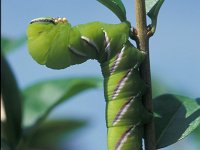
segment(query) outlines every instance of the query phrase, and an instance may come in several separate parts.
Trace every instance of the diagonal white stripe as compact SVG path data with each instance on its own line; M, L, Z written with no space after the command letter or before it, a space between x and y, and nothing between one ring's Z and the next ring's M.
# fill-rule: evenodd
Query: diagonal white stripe
M99 51L99 49L95 42L87 37L83 36L81 36L81 39L85 41L97 50L98 53Z
M117 58L114 62L112 68L111 66L110 74L112 75L114 71L115 71L119 64L121 60L124 53L125 47L125 45L121 50L118 56L117 57Z
M126 75L124 77L119 83L113 93L112 98L113 99L115 99L119 94L119 93L123 87L124 87L125 83L128 79L132 73L132 70L134 69L130 69Z

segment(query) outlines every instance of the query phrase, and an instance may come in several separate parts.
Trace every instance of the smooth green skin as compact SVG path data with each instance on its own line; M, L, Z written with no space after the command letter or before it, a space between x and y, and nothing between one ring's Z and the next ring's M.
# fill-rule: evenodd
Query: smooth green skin
M41 23L37 22L39 23L34 23L29 25L27 32L28 42L28 48L31 55L39 64L45 64L47 67L57 69L62 69L74 64L78 64L83 62L87 60L85 58L81 58L77 59L73 54L69 53L66 47L69 43L69 41L71 26L70 24L61 24L61 23L56 25L49 23L45 23L43 22Z
M139 73L139 67L143 60L145 55L136 48L128 41L130 28L130 25L126 22L118 24L106 24L99 22L94 22L73 27L68 23L62 23L54 24L47 22L36 22L29 25L27 32L28 40L28 48L31 55L38 63L54 69L62 69L75 64L79 64L89 59L96 59L100 63L104 80L104 90L106 102L106 122L108 130L108 150L142 150L142 138L143 130L142 132L143 124L147 121L149 116L142 104L141 98L145 91L145 84L141 79ZM81 35L89 39L98 46L98 51L88 43L81 39ZM106 42L105 31L110 42L110 52L106 52ZM120 53L122 56L113 72L112 71L113 67L116 63ZM75 54L69 50L69 46L75 48L79 55ZM117 96L113 97L120 85L122 87L118 92ZM121 114L121 118L114 124L118 115ZM129 100L140 93L140 95L135 98L133 102ZM125 48L122 54L122 49L125 45ZM128 109L124 109L126 105ZM122 109L125 112L122 114ZM126 81L123 80L127 77Z

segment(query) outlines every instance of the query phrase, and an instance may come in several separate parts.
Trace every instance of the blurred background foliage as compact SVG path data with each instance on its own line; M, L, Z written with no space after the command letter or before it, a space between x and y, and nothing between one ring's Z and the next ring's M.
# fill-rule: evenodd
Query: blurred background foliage
M86 120L81 120L58 118L47 118L49 114L55 107L74 96L86 90L99 87L101 86L101 82L100 78L92 77L68 78L47 80L36 83L24 89L20 90L17 83L14 75L5 57L11 52L18 47L25 43L25 38L13 39L1 37L2 46L1 63L1 81L3 81L2 86L1 109L2 107L1 124L1 129L2 133L1 136L2 148L6 150L7 149L13 149L17 147L18 150L39 149L44 149L55 150L60 149L60 143L62 140L65 144L65 149L73 150L73 148L67 145L67 139L70 135L86 125L88 121ZM16 134L15 131L19 131Z
M5 125L8 120L8 116L14 116L18 115L18 121L20 121L19 117L23 115L22 122L22 131L17 133L21 135L16 136L17 139L11 139L21 143L18 145L18 149L47 149L52 150L61 149L64 141L65 145L65 150L70 149L68 150L76 149L70 146L70 141L73 134L77 134L80 129L84 130L84 126L87 126L88 120L80 120L61 118L48 118L48 116L57 106L65 101L68 101L72 97L80 93L93 88L102 88L102 79L97 77L85 77L63 78L42 81L29 86L23 89L19 89L15 80L15 77L6 59L6 56L18 47L25 43L25 38L13 39L1 37L2 47L2 61L5 61L7 65L2 62L2 68L1 72L6 74L2 74L2 81L5 80L14 81L4 85L2 85L3 91L9 91L9 96L5 95L5 100L3 100L3 104L11 108L7 108L7 113L5 108L2 109L5 110L6 119L1 121L1 127L2 133L1 138L2 144L2 148L7 149L11 149L12 147L17 145L17 143L13 142L11 147L9 147L10 138L13 138L13 135L9 136L5 136L7 132ZM154 77L152 82L153 88L153 98L166 92L170 87L165 85ZM200 136L200 126L193 133L190 137L193 141L194 144L199 144ZM16 107L23 110L16 110L13 112L9 112L14 106L18 106ZM7 97L10 99L7 103L5 101ZM11 125L8 129L13 128ZM12 91L12 87L15 89ZM19 113L23 112L23 114Z

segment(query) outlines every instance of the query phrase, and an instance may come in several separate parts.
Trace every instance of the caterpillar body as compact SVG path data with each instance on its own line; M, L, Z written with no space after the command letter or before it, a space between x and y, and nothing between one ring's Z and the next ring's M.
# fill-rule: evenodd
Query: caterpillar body
M128 22L123 22L119 24L106 24L99 22L93 22L72 27L64 18L38 18L31 21L27 30L28 44L28 48L31 55L38 63L54 69L62 69L73 65L82 63L89 59L96 59L100 64L104 80L104 92L106 103L106 123L108 130L108 150L138 150L142 149L142 126L145 120L146 111L142 104L141 98L145 91L145 84L140 77L139 68L145 57L145 54L140 51L130 43L129 39L130 25Z

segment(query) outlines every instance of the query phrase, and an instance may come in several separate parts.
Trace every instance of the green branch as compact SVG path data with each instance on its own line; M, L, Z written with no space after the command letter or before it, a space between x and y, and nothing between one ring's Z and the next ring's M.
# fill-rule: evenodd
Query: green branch
M153 112L152 98L151 85L151 77L150 68L149 49L149 40L147 32L147 23L146 19L145 2L144 0L135 0L135 7L136 21L136 25L138 40L138 47L139 49L147 54L146 58L144 62L141 67L141 75L144 80L148 86L147 92L145 96L143 98L143 102L148 111ZM156 149L155 134L155 129L153 119L150 123L145 125L144 128L145 147L146 150L154 150Z

